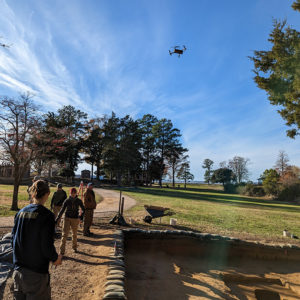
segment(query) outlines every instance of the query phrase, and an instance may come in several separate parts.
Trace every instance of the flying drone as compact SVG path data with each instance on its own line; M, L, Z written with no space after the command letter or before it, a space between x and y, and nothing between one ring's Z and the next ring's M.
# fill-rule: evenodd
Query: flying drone
M10 45L0 42L0 47L6 48L10 48ZM0 36L0 39L2 39L2 36Z
M11 47L10 46L10 45L5 44L1 43L0 42L0 47L7 48Z
M181 46L175 46L170 49L173 49L173 51L170 51L169 49L169 53L170 55L174 54L178 54L178 57L180 57L186 49L187 48L183 45L182 49L178 48Z

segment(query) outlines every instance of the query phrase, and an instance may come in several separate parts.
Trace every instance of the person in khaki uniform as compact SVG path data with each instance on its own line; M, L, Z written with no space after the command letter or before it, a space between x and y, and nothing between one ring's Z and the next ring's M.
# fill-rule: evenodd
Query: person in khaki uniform
M62 185L61 183L57 184L57 190L58 191L54 192L51 202L51 210L53 211L55 218L56 219L60 211L64 201L67 199L67 195L65 191L63 190ZM55 225L60 226L60 223L61 219L58 219L57 224Z
M87 189L85 193L84 194L84 203L85 209L84 222L84 226L83 235L86 236L90 236L94 234L90 232L90 227L92 224L93 218L93 214L94 210L96 207L95 194L93 190L93 185L94 184L90 183L87 185Z
M61 242L60 247L60 254L63 255L65 254L65 249L66 241L71 227L72 233L72 248L74 252L77 252L77 232L79 221L79 207L83 210L80 218L82 221L85 211L82 200L77 197L77 192L76 188L72 188L70 192L70 197L65 200L61 209L56 219L56 224L62 216L65 211L65 216L63 225Z

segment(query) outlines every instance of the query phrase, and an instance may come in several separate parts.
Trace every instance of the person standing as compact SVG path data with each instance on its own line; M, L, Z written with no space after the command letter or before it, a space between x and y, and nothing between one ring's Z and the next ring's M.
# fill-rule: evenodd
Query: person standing
M94 234L90 232L90 226L92 225L94 209L96 208L95 194L93 190L93 185L92 183L88 183L86 192L84 194L84 203L85 209L84 222L84 226L83 235L86 236L91 236Z
M67 199L67 195L65 191L64 191L62 187L63 187L61 183L60 183L58 184L57 185L57 190L58 191L54 192L51 202L51 210L53 211L55 218L56 219L60 211L64 201ZM56 225L59 226L60 226L60 224L61 218L58 220Z
M30 187L30 192L32 196L33 202L22 209L16 214L12 234L13 259L14 267L13 280L14 278L14 300L21 300L27 299L36 300L42 299L47 300L51 300L51 294L49 268L49 262L56 266L62 264L62 256L57 254L54 244L54 233L55 227L54 214L44 206L49 197L50 191L48 184L42 180L38 180Z
M82 220L85 213L85 209L82 200L78 198L77 193L77 188L72 188L70 192L70 196L64 202L62 208L59 213L55 221L57 223L62 216L65 211L61 242L60 247L60 254L63 255L65 254L65 249L66 241L71 227L72 233L72 248L74 252L77 252L77 233L79 221L79 207L83 210L80 218Z

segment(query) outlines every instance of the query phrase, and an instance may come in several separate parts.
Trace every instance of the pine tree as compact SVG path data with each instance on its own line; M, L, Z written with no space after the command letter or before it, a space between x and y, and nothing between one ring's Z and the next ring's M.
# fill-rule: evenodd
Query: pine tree
M292 138L299 134L300 124L300 32L288 26L285 21L274 21L273 29L268 40L272 43L272 48L268 51L254 51L254 56L249 58L254 62L254 71L255 75L254 79L258 87L266 91L271 104L279 107L278 111L287 124L292 129L287 130L287 135ZM292 7L296 10L300 11L300 2L297 0Z
M209 159L205 159L203 162L202 168L207 169L205 172L204 177L205 183L206 181L209 185L211 181L212 171L212 166L214 163L213 161Z

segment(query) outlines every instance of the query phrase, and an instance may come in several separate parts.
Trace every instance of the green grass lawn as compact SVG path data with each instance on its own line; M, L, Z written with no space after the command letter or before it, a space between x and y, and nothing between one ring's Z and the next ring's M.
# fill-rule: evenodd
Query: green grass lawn
M11 204L12 203L13 187L12 185L1 185L0 183L0 217L3 216L14 216L16 212L10 210ZM27 189L27 186L20 186L18 198L18 206L20 209L29 204ZM57 190L56 187L51 187L50 190L51 192L47 202L46 202L45 206L50 209L50 206L53 193ZM101 201L101 196L97 194L96 195L96 201L97 203ZM69 194L70 186L63 189L67 192L68 196ZM77 189L78 191L78 186Z
M171 217L177 218L177 224L181 226L206 232L238 236L258 237L264 239L278 239L282 238L282 230L287 229L295 235L300 236L300 206L293 204L282 202L273 201L265 198L258 198L232 194L227 194L222 191L220 186L196 185L189 185L186 190L182 189L162 188L148 188L124 189L124 192L138 201L138 205L129 212L133 217L147 214L143 208L144 204L168 207L175 211L176 215ZM169 222L169 217L163 217L165 223Z

